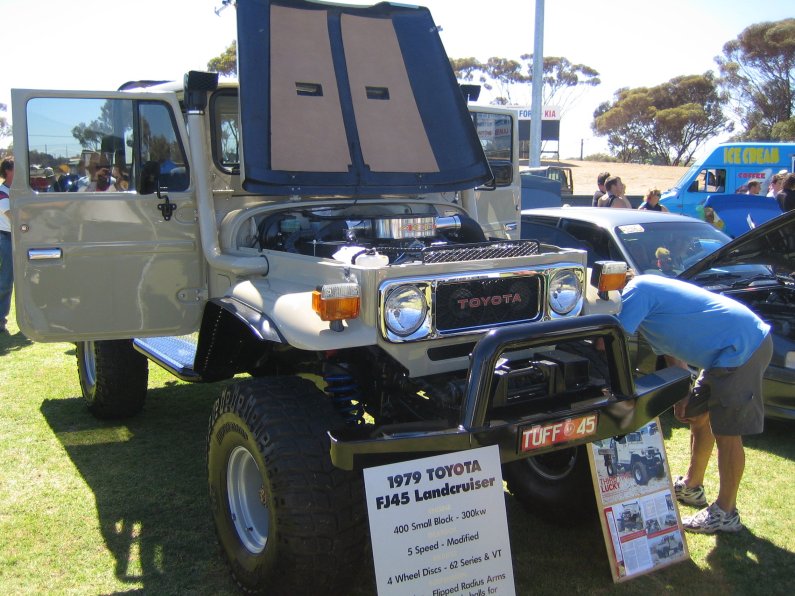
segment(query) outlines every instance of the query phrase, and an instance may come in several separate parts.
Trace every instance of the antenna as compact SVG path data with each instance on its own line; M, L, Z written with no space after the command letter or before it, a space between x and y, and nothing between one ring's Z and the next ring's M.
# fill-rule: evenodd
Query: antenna
M220 16L220 13L232 4L233 4L235 0L221 0L221 6L218 6L220 7L214 9L214 14L215 12L216 16Z

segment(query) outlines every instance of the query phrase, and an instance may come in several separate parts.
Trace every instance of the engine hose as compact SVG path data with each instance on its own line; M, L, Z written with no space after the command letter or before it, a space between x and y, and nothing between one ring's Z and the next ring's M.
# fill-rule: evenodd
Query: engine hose
M476 243L477 242L487 242L487 239L483 230L479 223L473 219L465 215L458 215L461 222L461 228L462 236L465 241Z
M478 222L466 215L462 214L457 214L449 217L437 218L437 228L441 231L454 231L459 237L461 241L468 243L479 243L488 242L483 230Z

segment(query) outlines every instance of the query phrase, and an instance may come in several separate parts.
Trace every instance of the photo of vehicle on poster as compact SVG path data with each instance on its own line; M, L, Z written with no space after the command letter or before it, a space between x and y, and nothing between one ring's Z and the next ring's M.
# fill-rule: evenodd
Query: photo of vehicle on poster
M602 526L614 581L618 582L689 558L679 515L674 501L672 484L658 419L636 431L623 436L595 442L590 445L589 456Z
M613 501L620 497L622 500L632 495L649 492L639 487L660 488L667 486L666 471L667 466L663 454L662 444L658 424L653 421L637 431L618 438L612 438L593 442L597 455L597 469L600 479L599 489L606 501Z

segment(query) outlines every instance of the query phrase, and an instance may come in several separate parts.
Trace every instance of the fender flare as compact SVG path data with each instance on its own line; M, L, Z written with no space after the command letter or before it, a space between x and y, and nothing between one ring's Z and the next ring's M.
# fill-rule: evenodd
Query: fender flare
M232 296L209 299L205 305L200 331L194 367L204 381L215 381L230 378L239 372L245 371L250 363L260 354L263 342L270 344L286 344L287 342L271 318Z

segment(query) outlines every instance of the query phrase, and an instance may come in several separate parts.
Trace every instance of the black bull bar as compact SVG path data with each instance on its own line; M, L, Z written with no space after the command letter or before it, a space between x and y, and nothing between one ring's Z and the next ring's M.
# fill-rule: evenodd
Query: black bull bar
M440 427L439 423L410 423L373 427L346 428L329 432L332 462L338 468L350 470L444 453L497 445L503 463L597 440L626 434L637 429L669 408L688 394L691 377L689 371L678 367L671 367L634 379L630 364L625 335L617 319L610 315L589 315L581 317L509 326L491 330L476 345L471 355L465 394L461 407L458 426ZM603 338L610 379L610 394L573 403L565 409L552 411L534 411L510 420L487 420L497 362L505 352L552 345L562 342ZM593 413L599 414L595 433L585 438L524 452L518 449L521 428L583 416Z

